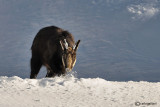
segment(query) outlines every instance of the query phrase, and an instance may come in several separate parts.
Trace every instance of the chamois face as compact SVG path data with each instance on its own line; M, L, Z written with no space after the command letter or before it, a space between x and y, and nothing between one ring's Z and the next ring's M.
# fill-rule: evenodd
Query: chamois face
M76 53L70 46L68 49L64 50L64 52L62 56L62 61L63 65L65 68L67 72L72 70L75 64L76 60Z
M60 42L62 49L62 62L63 66L67 72L68 72L72 70L76 62L76 53L78 46L80 42L80 40L75 44L76 45L72 47L68 47L68 44L64 38L65 43L64 41L64 44L61 40Z

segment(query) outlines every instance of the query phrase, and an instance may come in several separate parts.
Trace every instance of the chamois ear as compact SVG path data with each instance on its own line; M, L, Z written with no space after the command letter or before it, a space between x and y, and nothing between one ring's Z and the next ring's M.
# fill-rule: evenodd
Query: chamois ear
M64 47L62 46L64 46L62 41L60 39L60 44L63 51L64 51Z
M81 40L78 40L75 45L75 49L73 50L77 51L80 41Z
M68 49L68 44L65 38L64 41L65 49Z

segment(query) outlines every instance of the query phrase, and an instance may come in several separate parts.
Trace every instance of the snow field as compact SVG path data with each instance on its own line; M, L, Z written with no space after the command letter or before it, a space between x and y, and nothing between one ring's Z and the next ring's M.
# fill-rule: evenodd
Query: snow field
M42 78L44 79L23 79L19 77L16 76L12 77L7 77L1 76L0 79L0 107L136 107L135 102L145 103L149 105L149 103L155 103L149 106L151 106L155 107L160 106L160 83L139 82L135 82L131 81L127 82L117 82L107 81L103 79L99 78L95 78L91 79L91 78L86 79L82 78L78 79L72 76L68 77Z

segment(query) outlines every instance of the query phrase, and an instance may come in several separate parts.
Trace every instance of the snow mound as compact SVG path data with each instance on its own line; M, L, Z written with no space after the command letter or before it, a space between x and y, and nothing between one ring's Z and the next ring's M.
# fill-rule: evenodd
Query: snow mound
M136 105L134 104L138 104L139 106L146 105L151 105L160 106L159 102L160 96L160 83L138 82L128 81L130 82L115 82L107 81L103 79L99 78L95 78L91 79L91 78L86 79L82 78L78 79L73 76L59 77L52 78L34 79L23 79L19 77L16 76L12 77L6 77L2 76L1 78L0 76L0 107L58 107L107 107L116 107L114 106L131 107Z

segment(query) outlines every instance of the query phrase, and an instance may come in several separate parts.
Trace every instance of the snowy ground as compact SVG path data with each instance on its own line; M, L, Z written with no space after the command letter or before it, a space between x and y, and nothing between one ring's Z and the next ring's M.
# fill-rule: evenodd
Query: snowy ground
M160 82L156 83L144 82L135 82L131 81L127 82L117 82L107 81L103 79L99 78L95 78L91 79L91 78L86 79L82 78L78 79L72 76L62 77L58 77L50 79L46 78L40 79L33 79L35 80L27 79L23 79L19 77L16 76L12 77L7 77L1 76L0 79L0 107L136 107L135 103L142 107L143 106L156 107L160 106Z

